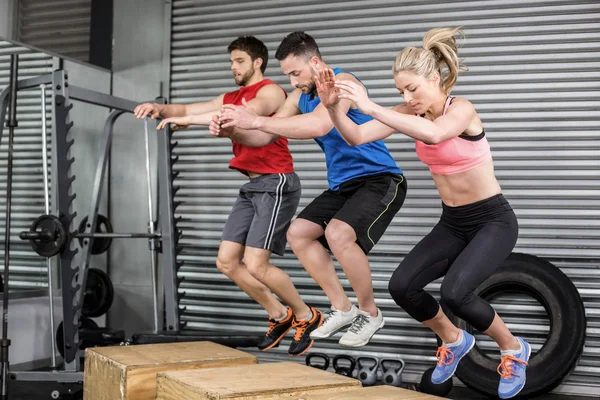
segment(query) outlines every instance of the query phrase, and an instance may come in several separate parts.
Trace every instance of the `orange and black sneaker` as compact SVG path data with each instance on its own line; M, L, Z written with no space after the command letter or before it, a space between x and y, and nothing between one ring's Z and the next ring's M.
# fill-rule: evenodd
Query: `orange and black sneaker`
M283 320L268 319L269 328L266 334L258 345L258 350L263 351L276 347L278 347L279 343L287 333L292 328L294 320L293 313L289 307L287 310L287 315Z
M315 340L310 339L310 333L322 325L324 319L322 312L312 307L310 307L312 314L311 320L295 320L294 318L293 326L296 330L294 337L290 345L288 353L291 356L297 356L301 355L311 348Z

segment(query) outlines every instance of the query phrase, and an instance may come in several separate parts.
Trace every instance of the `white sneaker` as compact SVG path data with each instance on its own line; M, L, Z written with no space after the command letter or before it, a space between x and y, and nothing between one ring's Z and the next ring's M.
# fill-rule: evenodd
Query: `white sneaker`
M356 306L352 305L350 310L346 312L339 310L332 306L330 311L326 313L324 321L321 326L310 333L310 338L314 340L317 339L323 339L331 337L336 333L351 326L357 316L359 311Z
M373 317L367 312L358 309L358 315L349 330L343 335L339 341L339 345L347 347L360 347L366 345L375 333L385 325L381 311L378 308L378 313L377 317Z

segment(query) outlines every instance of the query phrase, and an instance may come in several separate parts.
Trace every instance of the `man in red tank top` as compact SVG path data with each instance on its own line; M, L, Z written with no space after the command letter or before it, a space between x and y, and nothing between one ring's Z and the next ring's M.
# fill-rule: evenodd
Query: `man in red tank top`
M301 191L300 179L295 173L287 139L283 138L262 147L248 147L236 142L232 136L233 158L228 166L248 176L250 181L243 185L224 228L216 262L218 268L267 311L269 315L269 329L259 345L260 351L276 347L289 330L297 329L288 351L290 355L300 355L307 351L314 342L308 338L311 328L320 326L323 319L321 312L305 304L287 274L270 263L271 252L283 255L286 244L286 232L295 213L299 202ZM231 68L235 81L241 88L235 91L222 94L207 102L163 105L147 103L139 105L135 111L136 118L164 118L156 129L161 129L168 124L172 124L174 130L186 128L190 125L209 125L214 115L219 114L222 104L249 105L258 115L271 116L283 105L287 96L283 88L263 76L268 60L268 50L261 41L251 36L237 38L229 46ZM280 303L273 293L285 302L288 307Z

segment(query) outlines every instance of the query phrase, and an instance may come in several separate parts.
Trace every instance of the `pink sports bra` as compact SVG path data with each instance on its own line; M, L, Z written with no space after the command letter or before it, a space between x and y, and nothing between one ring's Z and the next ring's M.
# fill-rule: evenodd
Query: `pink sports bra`
M436 174L447 175L459 173L467 171L482 164L491 157L491 153L489 144L485 136L484 129L481 134L474 136L463 134L435 145L429 145L421 141L415 141L417 155L422 162L429 166L431 172ZM443 113L445 114L454 97L448 96Z

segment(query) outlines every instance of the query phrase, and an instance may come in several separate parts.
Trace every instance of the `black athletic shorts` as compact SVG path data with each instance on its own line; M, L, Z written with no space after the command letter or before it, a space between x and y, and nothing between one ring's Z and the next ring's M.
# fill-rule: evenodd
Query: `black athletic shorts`
M407 183L403 175L391 173L384 173L356 178L341 184L338 191L326 190L302 210L297 218L302 218L320 225L324 230L331 219L335 218L348 224L354 229L357 237L357 242L367 255L381 237L404 202L407 190ZM328 250L329 247L324 236L318 239Z

